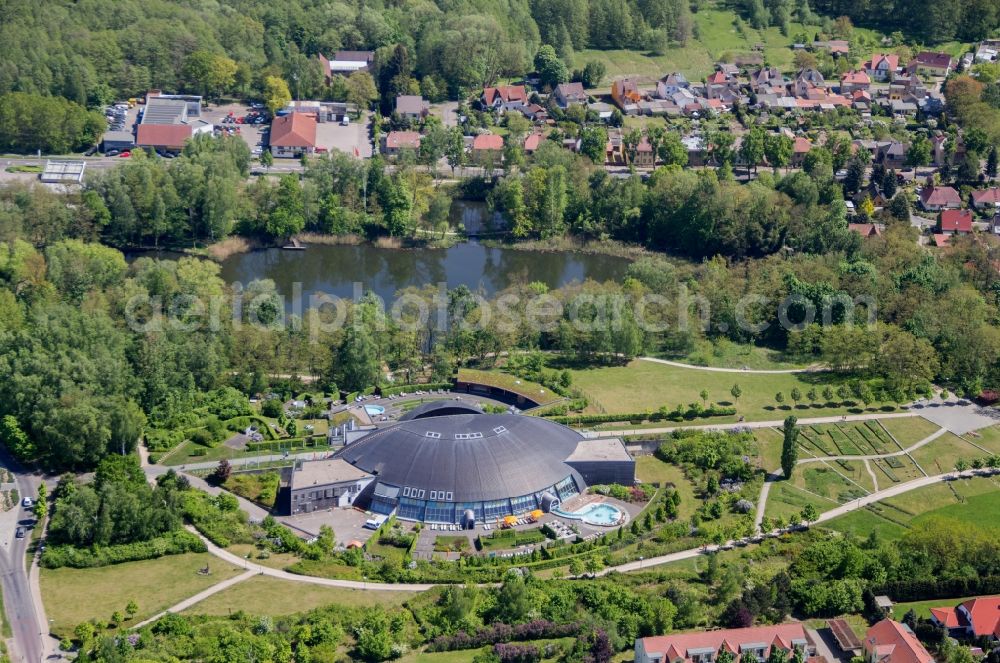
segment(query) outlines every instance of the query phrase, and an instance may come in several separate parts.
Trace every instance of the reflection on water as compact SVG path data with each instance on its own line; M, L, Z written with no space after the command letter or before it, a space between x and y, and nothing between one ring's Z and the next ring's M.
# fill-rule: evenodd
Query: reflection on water
M280 294L291 297L294 283L300 283L303 297L319 292L343 298L353 298L357 281L365 291L371 290L388 302L401 289L446 283L449 289L462 285L489 296L513 284L540 281L552 288L589 278L599 281L621 280L629 261L616 257L565 252L538 252L486 247L476 243L462 243L447 249L400 250L379 248L370 245L342 246L315 245L302 252L271 249L233 256L222 263L222 278L228 282L247 283L255 279L273 279Z

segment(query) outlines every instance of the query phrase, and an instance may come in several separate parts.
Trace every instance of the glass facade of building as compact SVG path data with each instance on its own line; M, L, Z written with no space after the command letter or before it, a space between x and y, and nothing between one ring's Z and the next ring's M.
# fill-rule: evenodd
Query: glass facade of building
M510 515L520 515L542 507L542 497L547 491L563 501L579 493L579 489L573 476L568 476L555 485L544 488L534 493L505 499L481 502L454 502L449 500L452 494L445 491L429 491L406 487L395 488L400 497L396 499L376 494L373 498L371 509L376 513L389 514L394 510L398 518L405 520L455 524L460 524L465 511L471 509L475 514L476 520L482 522L491 522ZM437 499L420 499L432 496Z

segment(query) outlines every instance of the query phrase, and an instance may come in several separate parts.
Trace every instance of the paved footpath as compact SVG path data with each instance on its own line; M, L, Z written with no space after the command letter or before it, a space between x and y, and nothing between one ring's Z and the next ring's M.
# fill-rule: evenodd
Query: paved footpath
M784 424L784 420L734 422L699 425L683 425L668 427L627 429L614 431L608 430L583 432L586 437L614 437L650 434L672 433L677 430L718 430L751 429L780 427ZM921 416L918 412L907 411L892 413L872 413L866 414L830 416L810 418L798 418L797 422L799 426L819 424L902 418ZM788 414L795 414L791 410Z
M801 373L820 372L828 370L824 367L811 367L792 369L767 369L729 368L702 366L673 361L650 357L638 357L638 361L644 361L662 364L674 367L701 371L731 373L746 374L788 374Z
M168 614L174 614L179 613L213 595L257 575L256 571L248 570L241 574L218 583L189 598L184 600L173 606L147 619L132 626L132 628L138 629L156 621Z

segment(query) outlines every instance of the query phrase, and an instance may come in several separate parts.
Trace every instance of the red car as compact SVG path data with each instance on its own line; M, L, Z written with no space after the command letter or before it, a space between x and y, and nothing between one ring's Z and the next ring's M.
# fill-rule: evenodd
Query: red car
M129 158L131 155L132 154L128 151L124 151L126 152L122 152L119 156L121 158Z

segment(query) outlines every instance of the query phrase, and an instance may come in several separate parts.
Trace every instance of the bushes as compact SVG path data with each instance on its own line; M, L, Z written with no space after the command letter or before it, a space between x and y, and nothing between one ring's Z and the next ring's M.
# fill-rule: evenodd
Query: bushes
M91 548L80 548L69 545L48 546L41 558L41 565L46 568L70 567L75 568L91 568L126 562L153 559L168 555L190 552L205 552L206 546L199 537L185 530L177 530L159 537L141 542L108 546L95 546Z
M498 623L470 635L461 630L453 636L440 636L431 641L427 647L427 651L438 652L473 649L495 644L516 641L563 638L577 635L582 627L577 623L559 624L541 619L514 625Z
M893 598L897 602L905 602L936 599L960 598L970 596L1000 593L1000 577L996 575L942 580L920 579L893 581L871 590L876 594L885 594Z
M651 422L666 421L680 421L703 417L732 416L736 414L736 409L732 407L712 406L704 409L696 404L686 409L679 407L669 411L664 408L654 412L615 414L596 414L549 417L552 421L567 425L575 424L580 425L587 425L622 422L637 424L647 421Z
M396 395L403 393L412 393L418 390L428 391L441 389L450 390L453 385L449 382L442 382L438 383L418 384L403 385L383 388L379 390L381 397L386 397Z
M184 497L184 515L205 537L220 547L227 547L233 543L253 543L252 530L247 522L246 512L239 510L237 502L235 510L231 508L230 500L236 501L230 494L224 493L217 498L198 491L188 491Z

